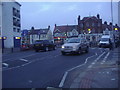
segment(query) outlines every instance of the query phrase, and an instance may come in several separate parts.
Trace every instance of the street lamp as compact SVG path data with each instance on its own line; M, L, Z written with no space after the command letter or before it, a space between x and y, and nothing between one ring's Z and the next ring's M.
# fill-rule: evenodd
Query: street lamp
M117 29L119 28L115 28L115 31L119 30Z
M90 34L91 33L91 29L88 29L88 33Z
M60 37L58 37L58 40L60 40Z

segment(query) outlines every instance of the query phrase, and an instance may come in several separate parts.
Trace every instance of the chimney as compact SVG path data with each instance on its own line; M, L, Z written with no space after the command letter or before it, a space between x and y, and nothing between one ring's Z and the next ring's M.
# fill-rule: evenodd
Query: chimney
M50 29L50 24L48 27L49 31Z
M107 25L107 21L105 21L104 24Z
M80 14L78 17L78 24L79 26L80 18Z
M112 25L112 22L110 22L109 25Z
M32 25L31 30L34 30L34 27Z
M56 23L55 26L56 28Z
M97 13L97 18L100 19L100 15L98 14Z
M118 26L116 23L115 26Z
M80 20L80 14L78 17L78 20Z

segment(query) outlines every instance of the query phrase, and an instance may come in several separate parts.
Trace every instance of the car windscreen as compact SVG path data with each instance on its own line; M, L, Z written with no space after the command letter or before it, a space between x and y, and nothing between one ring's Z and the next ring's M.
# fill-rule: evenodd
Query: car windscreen
M43 43L43 40L36 40L35 43Z
M101 41L109 41L109 38L101 38Z
M67 43L80 43L80 38L72 38L68 40Z

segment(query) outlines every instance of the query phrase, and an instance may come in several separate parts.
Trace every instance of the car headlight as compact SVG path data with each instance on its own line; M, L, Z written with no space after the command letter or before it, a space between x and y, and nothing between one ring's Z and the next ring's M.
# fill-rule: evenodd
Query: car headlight
M63 49L66 47L62 46Z

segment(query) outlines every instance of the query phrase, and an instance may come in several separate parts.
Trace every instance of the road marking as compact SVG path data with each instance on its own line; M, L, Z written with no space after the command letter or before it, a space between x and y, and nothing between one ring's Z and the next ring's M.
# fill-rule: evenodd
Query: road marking
M93 65L89 65L88 68L92 68Z
M117 80L114 78L110 79L113 80Z
M95 62L92 62L92 64L88 66L88 68L92 68L93 64L94 63L95 64L105 53L104 51L98 58L93 61Z
M17 59L26 58L30 56L33 56L41 53L36 53L34 54L33 54L21 57L19 58L15 58ZM12 58L10 59L6 59L3 61L8 61L14 59Z
M104 51L98 58L94 60L95 62L99 60L105 53Z
M10 64L5 63L1 63L6 67L10 66L8 65Z
M8 70L12 70L13 69L22 67L28 65L32 63L40 60L44 60L45 58L49 58L53 56L50 55L45 57L44 57L33 60L29 62L27 61L29 60L23 59L19 59L28 63L22 64L22 65L9 68L3 70L3 71ZM56 57L58 56L60 55L56 55Z
M109 51L107 54L108 55L106 55L101 63L102 64L104 64L106 61L110 53Z
M66 72L65 73L62 79L62 80L59 85L59 87L63 87L64 82L68 73L68 71Z
M66 71L59 85L59 87L63 87L64 83L68 73L73 70L86 64L88 60L89 59L97 55L97 53L94 53L96 54L88 57L87 57L84 63L74 67Z
M91 63L94 64L95 64L95 62Z
M22 61L28 62L28 60L24 59L18 59Z

